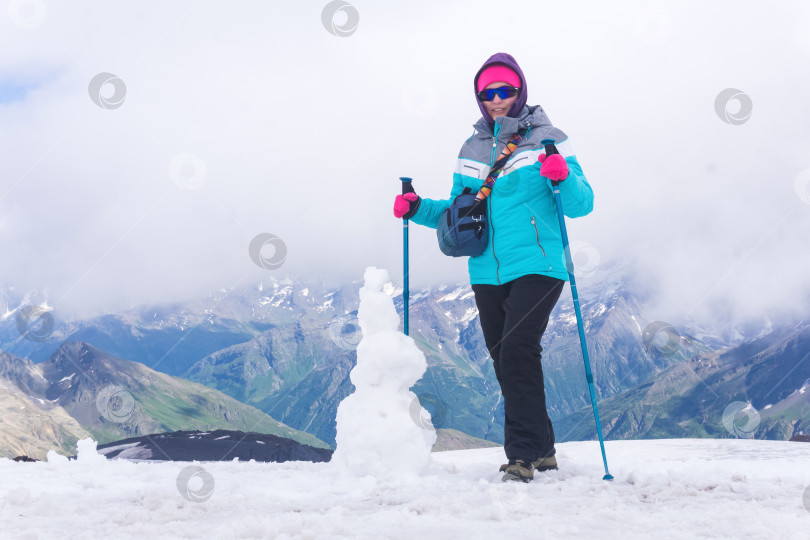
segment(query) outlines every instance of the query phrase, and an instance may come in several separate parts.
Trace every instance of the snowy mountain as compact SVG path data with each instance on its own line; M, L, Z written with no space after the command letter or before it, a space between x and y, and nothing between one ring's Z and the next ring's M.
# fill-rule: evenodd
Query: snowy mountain
M41 342L22 339L14 322L17 305L0 325L0 338L8 351L28 351L30 359L46 360L64 339L84 339L114 356L135 360L159 371L180 376L216 389L231 397L259 409L295 429L310 433L331 445L335 435L334 419L338 403L353 391L348 375L356 360L355 349L360 337L357 317L359 282L333 287L318 283L268 279L253 287L217 291L195 302L150 306L86 320L61 320L56 312L53 333ZM626 264L606 266L583 282L580 293L597 396L602 401L646 385L699 357L711 357L716 347L728 347L730 342L715 329L673 328L645 311L646 292ZM486 440L502 443L502 407L499 390L481 334L474 298L468 285L460 284L411 290L411 335L428 359L428 371L413 389L423 406L430 410L438 428L450 428ZM543 359L550 415L561 426L574 426L590 406L570 292L566 291L552 314L544 340ZM656 425L657 436L682 436L683 428L675 423L668 425L662 415ZM591 438L594 431L558 430L559 440ZM626 431L614 428L612 436L637 436L645 430L636 426ZM392 285L387 289L402 313L402 290ZM769 335L765 328L751 328L747 334ZM609 420L633 409L630 401ZM799 419L800 411L789 408L786 418ZM736 329L734 334L741 340L745 330ZM759 376L752 386L768 383ZM676 395L681 386L665 387ZM779 329L770 328L777 342ZM770 430L768 436L777 438L777 431Z
M750 437L787 440L802 433L810 433L810 361L810 323L801 323L792 327L776 329L766 335L718 352L696 356L662 371L653 379L602 401L599 406L605 436L612 439L681 437ZM573 439L594 438L593 419L590 409L586 408L559 421L554 428L570 434Z
M66 342L47 361L39 364L7 354L0 355L0 377L7 382L0 391L6 403L14 396L28 396L28 422L19 422L17 428L4 416L0 437L7 452L42 457L48 448L60 448L69 452L75 449L75 442L89 432L99 442L115 441L124 437L187 429L230 429L275 434L317 447L326 447L324 443L311 435L291 429L261 412L208 387L152 370L138 363L114 357L89 344L82 342ZM44 415L56 426L50 429L61 437L40 437L42 444L25 443L38 431L32 428L34 421ZM8 441L17 441L16 446Z
M323 291L304 286L297 295L293 289L274 301L284 311L300 314L293 321L265 330L248 341L225 348L198 361L183 376L218 389L235 398L251 404L295 428L305 430L330 443L334 440L334 415L338 402L353 391L347 375L355 361L353 348L360 336L356 318L356 294L349 290ZM467 284L415 290L411 294L411 335L427 357L429 369L413 390L438 421L437 427L453 428L486 440L502 442L502 414L499 390L481 332L473 294ZM584 298L583 305L588 324L591 351L600 396L610 396L649 378L657 372L692 355L712 350L696 341L682 340L674 354L658 355L643 343L641 323L648 324L638 301L626 291L616 286ZM547 371L549 405L553 419L572 413L589 403L571 300L558 303L545 338L544 366ZM401 289L389 289L401 313ZM340 313L332 309L337 298L348 312ZM335 339L335 327L343 334Z
M41 394L45 384L34 364L29 361L4 353L0 353L0 456L14 457L24 455L43 457L52 449L64 454L73 452L77 441L90 435L66 410L57 404L36 396Z

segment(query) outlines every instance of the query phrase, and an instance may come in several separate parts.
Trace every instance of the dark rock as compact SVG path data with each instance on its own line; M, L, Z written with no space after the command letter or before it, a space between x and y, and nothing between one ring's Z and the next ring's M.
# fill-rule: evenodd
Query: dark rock
M97 452L109 458L121 457L127 459L177 461L230 461L237 457L240 461L281 462L294 461L329 462L333 451L305 445L289 439L272 435L248 432L221 430L215 430L210 432L192 431L181 431L155 434L126 439L97 446Z

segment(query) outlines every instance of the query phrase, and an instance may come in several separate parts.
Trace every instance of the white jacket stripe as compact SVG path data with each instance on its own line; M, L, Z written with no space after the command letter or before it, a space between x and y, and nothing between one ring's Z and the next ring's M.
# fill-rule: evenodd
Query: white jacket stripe
M499 176L504 176L522 167L533 165L537 160L540 155L545 153L545 148L529 150L520 152L511 157ZM474 160L459 158L456 164L455 172L463 175L485 180L490 170L488 165ZM574 156L573 147L567 138L566 140L556 145L558 151L564 157Z

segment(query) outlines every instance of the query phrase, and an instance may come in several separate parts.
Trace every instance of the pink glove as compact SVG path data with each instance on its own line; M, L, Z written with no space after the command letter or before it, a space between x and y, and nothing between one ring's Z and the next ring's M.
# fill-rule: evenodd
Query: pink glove
M560 154L553 154L549 156L541 153L537 160L542 164L540 171L541 175L553 181L562 181L566 179L569 173L567 162Z
M404 218L409 219L417 211L421 199L414 192L410 192L403 195L396 195L393 211L395 218Z

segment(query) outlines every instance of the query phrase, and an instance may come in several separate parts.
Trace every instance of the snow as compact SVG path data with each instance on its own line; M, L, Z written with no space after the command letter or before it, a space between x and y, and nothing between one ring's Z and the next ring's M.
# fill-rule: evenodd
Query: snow
M288 299L288 297L292 292L292 287L289 285L279 288L277 283L273 283L274 290L272 296L263 296L258 299L259 306L271 305L273 307L279 307L281 303Z
M640 335L643 334L643 330L642 330L641 326L638 321L634 315L631 315L632 320L635 322L638 329L638 331Z
M61 378L59 382L61 382L72 379L73 376L75 376L75 373L72 373L71 375Z
M560 470L539 474L531 484L500 484L497 468L503 461L502 448L435 453L429 470L420 477L395 474L347 476L334 464L296 463L201 462L197 476L208 476L209 491L194 502L178 488L198 493L206 486L205 478L192 478L186 486L177 486L190 463L109 461L94 455L94 444L81 443L77 462L52 453L46 463L16 463L7 459L0 460L0 518L4 531L26 538L315 538L590 538L807 538L810 513L802 497L810 485L810 444L779 441L686 439L606 442L613 482L602 481L603 470L598 442L570 442L556 445Z
M392 282L388 282L384 284L382 291L386 294L393 297L403 293L404 292L404 288L396 286Z
M576 313L572 309L572 311L565 313L561 313L558 319L562 325L576 325L577 323Z
M416 292L409 291L409 304L413 305L419 300L430 297L430 290L421 290ZM398 289L399 293L403 292L402 288Z
M802 386L790 394L790 396L797 395L801 395L805 393L807 389L808 386L810 386L810 379L809 379L804 382Z
M332 460L347 475L362 477L367 475L382 476L392 474L403 476L416 476L427 470L436 434L431 425L418 421L427 412L422 410L416 395L408 389L422 377L427 368L427 360L411 338L398 331L400 320L391 297L383 289L389 278L387 271L370 267L365 270L365 285L359 290L360 302L358 317L363 336L357 347L357 362L349 376L356 389L340 403L337 413L336 450Z
M317 307L316 309L318 312L322 312L330 309L334 309L333 306L334 297L330 297L329 299L325 301L322 305Z
M602 303L598 303L593 307L591 312L588 317L595 318L596 318L607 310L606 306Z
M438 303L450 301L453 301L459 298L460 295L465 291L466 287L459 287L450 293L442 297L437 300Z
M135 460L141 460L150 459L153 457L151 448L141 446L141 442L135 442L131 443L126 443L104 448L98 452L101 454L106 455L113 452L113 451L120 450L116 457L120 459Z
M471 307L466 310L464 314L458 322L462 325L472 320L478 315L478 311L476 307Z

